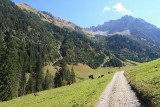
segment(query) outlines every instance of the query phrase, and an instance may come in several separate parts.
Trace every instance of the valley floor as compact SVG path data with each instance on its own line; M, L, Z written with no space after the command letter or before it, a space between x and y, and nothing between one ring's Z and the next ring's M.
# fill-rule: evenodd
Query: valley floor
M34 94L30 94L25 96L19 97L15 99L8 101L4 102L0 102L0 107L94 107L99 97L105 88L112 79L114 73L110 73L112 74L107 74L102 77L102 78L88 79L85 80L71 85L65 86L58 88L53 89L39 92L36 94L39 96L34 96Z
M131 89L131 88L126 79L124 75L124 71L119 72L115 73L115 74L112 80L100 97L98 102L96 106L97 107L142 107L142 105L139 101L135 94Z

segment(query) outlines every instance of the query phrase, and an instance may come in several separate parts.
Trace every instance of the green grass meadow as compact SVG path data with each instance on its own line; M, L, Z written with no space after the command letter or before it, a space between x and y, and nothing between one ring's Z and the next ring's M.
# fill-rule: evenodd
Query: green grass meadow
M38 96L34 96L34 94L31 94L16 98L12 100L4 102L0 102L0 107L94 107L98 100L101 94L104 90L108 84L111 80L115 72L125 70L130 68L133 67L133 64L128 63L131 64L120 68L116 67L104 67L106 68L100 67L96 69L93 69L86 65L81 64L75 65L68 65L68 66L70 70L73 66L76 76L76 78L77 82L69 86L70 85L57 88L45 91L37 92ZM54 76L56 70L52 65L52 63L50 63L43 68L43 70L44 74L47 70L48 69L50 73ZM89 79L88 78L89 75L94 75L95 80L94 78L93 80ZM97 77L102 75L104 75L104 77L103 78L99 78ZM111 72L109 75L108 72Z
M113 74L109 74L107 75L106 75L102 78L97 78L93 80L88 79L78 83L73 84L69 86L65 86L63 87L50 90L44 91L38 93L38 96L34 96L34 94L30 94L25 96L14 99L10 101L0 103L0 107L93 107L96 103L97 102L99 97L107 85L111 80L113 76Z
M145 103L150 107L160 107L160 59L156 60L143 64L140 64L136 67L132 68L126 72L125 73L126 76L128 80L131 85L135 90L140 98L142 98Z

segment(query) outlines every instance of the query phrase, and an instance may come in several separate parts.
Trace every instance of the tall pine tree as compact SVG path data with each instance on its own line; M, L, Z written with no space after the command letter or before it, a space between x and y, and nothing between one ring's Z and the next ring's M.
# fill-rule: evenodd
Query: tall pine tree
M48 69L47 69L45 77L43 83L43 90L47 90L53 87L53 79L51 78L53 78L51 74L50 74Z
M35 82L33 78L33 75L31 74L27 83L26 86L25 90L26 94L29 94L35 92L34 89L34 84Z
M55 88L63 86L62 85L62 78L59 71L58 70L55 74L54 81L54 86Z
M64 60L63 60L61 64L61 68L56 72L54 80L54 86L56 87L60 87L65 85L69 85L75 82L75 74L73 68L71 73L67 66Z
M23 41L21 48L21 50L19 50L19 57L20 67L21 73L19 87L19 96L21 96L25 94L26 82L26 74L25 69L26 71L25 66L25 59L26 61L25 54L25 44Z
M5 72L8 72L10 83L11 92L12 98L17 97L18 95L19 82L20 78L20 73L18 59L18 52L17 45L14 38L11 36L11 32L7 32L6 35L6 57L5 66L6 64L5 68Z
M75 73L73 68L72 66L71 73L71 77L70 75L71 80L71 84L72 83L76 82L75 75Z
M43 64L42 66L42 61L40 56L38 56L38 59L36 63L35 70L32 72L34 72L33 76L34 74L35 86L35 92L41 91L42 89L43 79L44 81L42 69Z
M3 92L2 95L4 95L2 99L0 100L8 100L18 96L19 80L20 74L19 70L18 57L17 45L14 38L11 36L11 32L6 32L5 35L5 47L6 47L4 51L4 56L2 55L3 57L1 65L2 65L1 69L1 73L2 72L4 73L0 77L4 79L0 81L4 81L1 83L5 85L2 85L3 88L2 89Z
M8 78L9 78L9 75L7 71L5 71L5 64L4 66L5 62L5 56L6 58L5 53L6 48L5 45L4 38L1 32L0 35L0 101L3 101L11 99L13 97L11 95L10 82Z

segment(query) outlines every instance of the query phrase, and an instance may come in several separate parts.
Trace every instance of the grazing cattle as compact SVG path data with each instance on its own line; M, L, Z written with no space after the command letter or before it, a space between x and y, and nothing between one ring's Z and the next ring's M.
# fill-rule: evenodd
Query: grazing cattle
M101 75L102 78L104 75Z
M101 78L101 76L98 76L98 78Z
M66 84L71 85L71 83L69 82Z
M89 75L90 80L91 79L94 79L93 75Z
M109 75L111 72L108 72Z
M34 93L34 96L38 96L38 94L36 93Z

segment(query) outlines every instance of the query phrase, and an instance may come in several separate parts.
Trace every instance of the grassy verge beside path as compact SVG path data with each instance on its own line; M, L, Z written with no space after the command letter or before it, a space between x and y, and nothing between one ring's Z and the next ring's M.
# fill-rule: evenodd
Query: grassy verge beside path
M138 66L133 68L126 72L125 73L126 76L128 80L131 85L135 90L137 92L138 96L140 96L149 107L160 107L160 59L156 60L143 64L141 64Z

